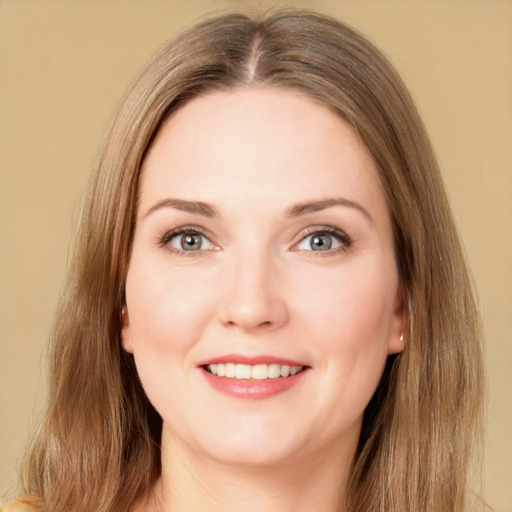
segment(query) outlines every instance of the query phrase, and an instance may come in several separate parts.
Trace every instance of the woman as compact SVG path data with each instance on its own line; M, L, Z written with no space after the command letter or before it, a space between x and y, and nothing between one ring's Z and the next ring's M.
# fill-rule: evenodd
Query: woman
M222 16L193 27L164 48L141 73L116 114L87 197L71 267L53 333L49 408L26 458L24 481L28 497L9 506L51 511L312 510L333 511L414 511L458 512L466 508L466 478L473 436L480 417L482 379L479 322L468 273L433 152L415 107L401 80L380 53L360 35L331 18L287 11L258 21L241 15Z

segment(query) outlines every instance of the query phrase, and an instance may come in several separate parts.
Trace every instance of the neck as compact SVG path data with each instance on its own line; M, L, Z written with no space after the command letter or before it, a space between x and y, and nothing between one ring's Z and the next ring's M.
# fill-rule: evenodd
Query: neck
M338 447L327 446L322 452L301 460L297 458L277 464L270 465L244 466L228 464L198 456L192 452L180 449L173 440L173 449L168 451L165 440L162 449L162 475L155 489L153 504L145 509L157 512L183 512L193 510L207 510L211 512L257 512L309 512L313 510L321 510L325 512L344 512L345 490L354 453L354 448L352 444L349 449L342 450ZM335 447L338 456L332 456Z

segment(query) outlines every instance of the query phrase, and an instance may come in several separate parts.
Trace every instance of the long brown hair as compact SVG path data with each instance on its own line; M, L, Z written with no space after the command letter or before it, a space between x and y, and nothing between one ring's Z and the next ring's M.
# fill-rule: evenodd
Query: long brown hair
M163 48L137 78L115 115L87 195L67 281L63 291L51 337L49 409L27 455L24 477L26 491L40 496L50 512L111 512L131 509L136 500L148 494L159 474L161 419L146 398L137 376L132 357L120 348L120 318L133 233L141 168L145 155L163 120L186 101L217 88L231 90L256 84L298 90L336 112L353 127L376 161L393 224L396 256L408 310L407 346L399 357L390 357L380 385L365 413L363 428L348 490L350 512L397 512L412 511L459 512L465 508L466 478L473 435L481 416L482 374L479 320L469 275L435 157L419 115L404 84L381 53L356 31L333 19L310 13L286 11L257 20L237 13L214 18L193 27Z

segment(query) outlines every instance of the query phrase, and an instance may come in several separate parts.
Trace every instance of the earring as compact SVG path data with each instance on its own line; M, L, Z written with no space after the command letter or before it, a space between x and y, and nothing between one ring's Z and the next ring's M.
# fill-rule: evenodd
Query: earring
M400 339L399 337L401 344L404 340L404 335L403 332L400 336Z

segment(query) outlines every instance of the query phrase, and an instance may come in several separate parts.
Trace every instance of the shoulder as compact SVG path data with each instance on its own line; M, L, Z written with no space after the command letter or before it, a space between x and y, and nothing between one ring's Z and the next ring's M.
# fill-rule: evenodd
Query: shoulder
M8 503L0 508L0 512L36 512L39 507L37 506L41 504L41 499L34 496L23 495L16 497L18 498Z

